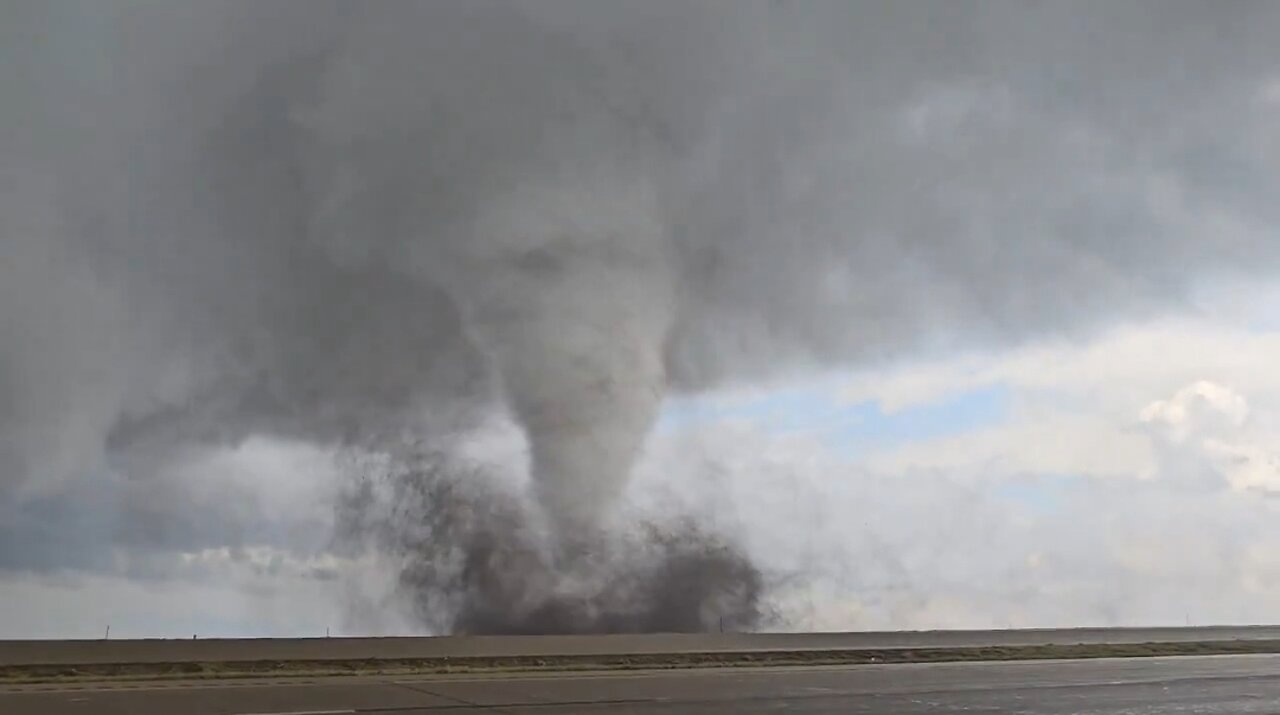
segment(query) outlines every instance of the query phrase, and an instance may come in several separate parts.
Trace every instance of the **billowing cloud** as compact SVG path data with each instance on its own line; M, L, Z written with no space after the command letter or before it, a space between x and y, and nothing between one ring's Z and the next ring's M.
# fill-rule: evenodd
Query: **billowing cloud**
M1243 419L1244 396L1207 380L1182 387L1117 422L1096 411L1089 430L1044 431L1032 446L1097 454L1098 474L1063 472L1056 456L1011 460L1025 437L1014 423L990 459L974 460L959 446L967 439L983 443L987 439L955 424L957 452L939 452L928 442L908 446L934 460L927 464L857 459L812 432L778 431L745 415L718 420L660 440L639 473L652 509L669 508L670 499L688 505L730 533L741 533L766 573L779 574L776 604L791 627L832 629L1113 625L1268 622L1280 584L1276 549L1275 432L1261 428L1272 421L1280 404L1272 400ZM1110 431L1142 443L1145 458L1132 465L1095 436ZM1064 389L1080 398L1110 383L1101 380ZM1041 407L1050 414L1070 404Z
M1162 449L1159 454L1164 475L1189 474L1192 478L1213 475L1234 489L1273 492L1280 487L1280 457L1272 447L1275 434L1266 432L1252 424L1249 404L1243 396L1224 386L1208 381L1199 381L1180 390L1169 399L1156 401L1144 408L1140 417L1156 434Z

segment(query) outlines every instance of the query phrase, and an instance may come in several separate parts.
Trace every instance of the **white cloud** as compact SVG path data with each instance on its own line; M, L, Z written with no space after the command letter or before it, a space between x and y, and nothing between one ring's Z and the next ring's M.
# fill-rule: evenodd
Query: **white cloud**
M836 451L815 432L773 430L768 422L737 411L730 419L699 421L691 430L658 435L641 471L638 488L706 514L721 528L739 534L771 572L792 574L776 591L788 627L837 629L1159 624L1273 622L1280 614L1280 505L1274 501L1280 475L1280 333L1257 327L1276 291L1223 286L1186 316L1120 326L1087 340L1042 341L1005 350L890 366L847 376L839 396L850 405L877 400L886 413L924 407L993 385L1009 393L1011 406L1000 424L971 429L960 423L950 434L850 456Z
M883 469L837 454L819 440L796 434L778 434L737 419L698 427L697 433L660 439L651 449L636 486L650 509L703 513L716 528L738 536L777 582L774 594L785 627L826 629L1124 625L1275 621L1280 589L1280 520L1276 505L1215 450L1215 443L1192 440L1175 444L1161 431L1135 432L1153 456L1149 479L1090 479L1038 474L1017 464L936 463ZM1176 455L1186 474L1169 472L1168 448L1203 447Z
M250 568L236 569L229 578L190 579L180 575L160 581L141 581L118 575L51 576L31 574L0 577L0 600L6 607L0 622L0 638L101 638L110 624L112 638L189 638L194 634L204 637L291 637L324 635L326 626L340 633L343 615L331 582L276 573L256 573Z
M877 399L890 411L939 400L980 385L1002 383L1016 389L1083 395L1109 409L1129 412L1153 398L1205 377L1249 391L1280 395L1280 373L1267 368L1280 362L1280 332L1263 332L1189 317L1121 326L1087 341L1041 341L1003 352L974 353L935 361L902 364L883 371L868 371L852 374L842 393L849 402Z
M1280 459L1274 451L1255 444L1241 443L1229 443L1211 440L1205 443L1206 450L1220 466L1232 487L1241 490L1255 489L1270 492L1280 492Z
M869 468L894 473L918 469L948 470L979 473L989 471L1004 473L1026 472L1100 476L1146 474L1152 469L1153 455L1148 441L1121 422L1112 422L1100 416L1050 410L1030 404L1014 411L1005 423L972 431L957 426L957 434L906 444L900 447L870 453L864 462Z
M1206 381L1199 381L1180 390L1171 398L1154 402L1142 411L1141 419L1152 429L1153 437L1161 446L1162 472L1174 474L1200 473L1217 475L1234 490L1280 491L1280 456L1274 452L1275 434L1251 420L1250 406L1244 397L1225 387Z
M900 470L911 468L986 468L1074 474L1152 476L1158 467L1149 432L1158 425L1175 436L1193 427L1187 420L1224 422L1223 429L1248 429L1254 439L1280 434L1272 414L1280 416L1280 353L1280 331L1257 330L1252 311L1234 311L1235 323L1222 319L1222 312L1245 305L1257 310L1261 306L1219 289L1210 307L1188 316L1120 326L1087 340L1054 340L1031 343L1000 352L990 351L851 374L841 390L841 398L851 404L875 400L889 413L940 402L982 387L997 385L1011 394L1011 407L1004 423L972 430L958 426L954 433L871 452L867 464L877 469ZM1253 476L1238 478L1255 483L1266 460L1240 453ZM1195 411L1199 401L1212 409ZM1271 292L1259 291L1254 298L1266 298ZM1250 402L1258 408L1249 416Z
M1249 405L1242 396L1223 386L1206 380L1201 380L1181 389L1171 399L1154 401L1143 409L1139 416L1142 422L1164 428L1168 431L1170 439L1177 443L1184 442L1194 433L1233 431L1243 427L1249 415Z

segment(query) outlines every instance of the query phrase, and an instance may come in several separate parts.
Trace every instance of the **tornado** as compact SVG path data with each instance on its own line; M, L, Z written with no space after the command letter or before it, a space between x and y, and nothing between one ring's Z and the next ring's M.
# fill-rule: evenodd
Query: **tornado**
M572 182L525 191L492 204L477 224L474 247L462 257L454 287L470 330L490 356L510 411L524 429L528 440L532 491L561 557L582 551L607 519L625 489L633 464L656 417L665 392L664 347L672 324L673 302L669 259L655 193L644 180L602 178L590 185Z

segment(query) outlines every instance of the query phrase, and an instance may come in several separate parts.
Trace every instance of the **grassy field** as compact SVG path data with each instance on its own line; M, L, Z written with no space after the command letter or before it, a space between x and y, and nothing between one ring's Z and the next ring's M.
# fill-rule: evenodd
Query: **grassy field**
M1280 640L1238 640L1190 642L914 648L616 655L515 656L507 657L446 657L410 659L326 660L270 660L213 662L65 665L0 665L0 684L74 683L99 681L223 679L278 677L322 677L372 675L451 674L508 672L640 670L717 667L761 667L997 661L1280 653Z

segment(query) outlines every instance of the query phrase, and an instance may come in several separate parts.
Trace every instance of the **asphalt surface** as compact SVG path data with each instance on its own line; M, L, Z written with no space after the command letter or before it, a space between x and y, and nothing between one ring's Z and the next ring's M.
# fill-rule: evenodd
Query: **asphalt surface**
M232 639L158 640L10 641L0 641L0 665L53 665L125 663L167 663L268 660L348 660L403 658L611 655L955 647L1260 640L1280 640L1280 626L1174 628L884 632L796 634L708 634L397 638Z
M630 673L411 678L352 678L238 683L139 683L71 689L61 686L12 686L0 689L0 713L7 715L228 715L268 714L349 715L357 713L505 713L512 715L567 713L622 715L735 715L739 713L782 712L804 715L860 713L1018 713L1022 715L1148 715L1160 713L1280 713L1280 655L998 663L966 663L818 668L707 670Z

